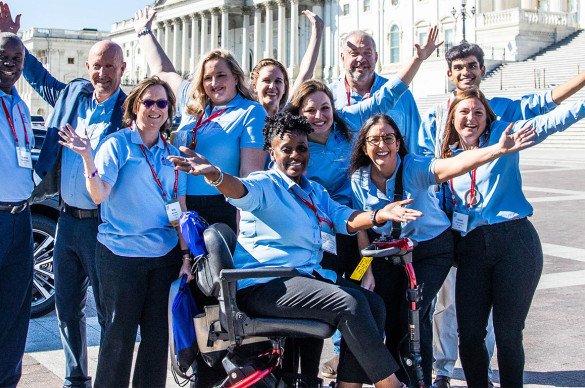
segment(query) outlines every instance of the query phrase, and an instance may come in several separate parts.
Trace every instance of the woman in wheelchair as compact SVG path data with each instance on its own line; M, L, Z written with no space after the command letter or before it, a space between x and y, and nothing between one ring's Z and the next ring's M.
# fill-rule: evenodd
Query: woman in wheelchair
M382 342L385 313L382 300L372 292L356 286L319 265L324 251L335 246L335 233L351 234L388 221L415 220L423 213L405 207L411 200L396 202L376 211L357 211L332 201L324 187L305 178L304 174L310 157L307 138L312 129L304 118L285 113L266 118L264 149L269 151L274 167L267 171L253 173L247 178L241 179L222 172L203 157L185 148L181 148L190 158L175 156L168 158L181 170L194 175L203 175L208 183L214 186L227 197L230 202L241 210L240 233L233 259L235 268L292 267L298 270L299 275L291 278L244 279L238 283L238 305L250 315L258 316L312 319L322 321L338 328L343 335L338 376L339 387L359 387L363 383L374 383L375 387L400 387L401 383L393 373L400 369Z

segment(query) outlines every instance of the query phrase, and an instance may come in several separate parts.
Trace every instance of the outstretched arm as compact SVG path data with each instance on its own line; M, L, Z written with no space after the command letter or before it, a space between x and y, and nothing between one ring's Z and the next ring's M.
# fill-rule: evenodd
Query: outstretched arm
M438 27L434 26L429 31L425 45L421 47L419 44L415 44L416 53L412 58L409 64L402 69L398 74L398 76L406 85L410 84L418 71L423 61L430 57L434 51L445 42L436 43L439 34Z
M300 64L299 73L292 88L291 89L289 95L292 95L297 88L305 81L312 78L321 46L323 34L324 22L318 15L308 10L305 10L301 12L311 21L312 27L312 32L308 46Z
M491 146L465 151L454 157L443 159L437 159L435 162L435 171L434 171L436 183L441 183L466 173L482 165L492 161L504 155L516 152L534 144L533 138L536 136L535 129L530 126L525 127L513 133L511 131L513 127L513 123L511 123L502 134L498 143Z
M555 103L559 104L574 94L578 91L585 86L585 70L573 78L566 82L556 87L552 91L552 98Z
M422 217L424 215L420 211L404 207L404 206L415 202L411 199L393 202L378 210L375 216L376 222L380 224L390 221L395 221L399 222L406 221L416 221L418 217ZM351 234L363 230L374 227L374 225L371 220L372 211L355 211L348 220L347 225L347 232Z
M164 51L160 44L156 39L152 33L141 33L147 30L152 31L152 22L156 15L156 11L150 11L147 6L144 10L140 10L135 13L134 24L134 28L137 34L140 34L139 43L146 56L148 65L153 75L156 75L169 84L176 97L178 94L179 88L184 79L177 73L171 61Z

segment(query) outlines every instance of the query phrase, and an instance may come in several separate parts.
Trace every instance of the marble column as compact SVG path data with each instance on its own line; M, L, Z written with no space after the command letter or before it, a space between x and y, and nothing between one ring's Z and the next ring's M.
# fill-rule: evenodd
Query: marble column
M265 19L265 47L264 58L273 58L273 2L268 2L264 4L266 8Z
M171 55L170 51L171 47L170 48L171 32L171 20L165 20L164 23L164 43L163 47L166 54L170 57Z
M290 52L289 75L291 78L295 78L298 72L299 60L298 54L299 38L298 31L299 19L298 0L291 0L290 4L291 8L291 23L290 46Z
M326 0L325 3L323 20L325 25L324 30L324 37L323 37L325 52L325 60L324 79L331 79L332 75L332 68L334 61L334 55L332 26L333 22L332 13L332 4L331 0Z
M316 64L314 74L314 78L318 78L319 79L323 78L323 71L322 52L322 48L319 52L318 58ZM312 12L318 15L322 15L323 9L322 2L321 0L317 0L313 3L315 4L312 8Z
M178 18L173 19L173 43L172 62L176 70L178 70L180 65L180 59L181 55L179 46L180 38L180 30L181 20Z
M286 68L286 54L285 50L286 40L286 8L287 0L278 0L277 4L278 10L278 17L277 26L278 30L277 37L277 60L283 64Z
M254 66L263 58L261 40L261 6L257 4L254 8L254 33L253 52L253 56Z
M211 10L211 25L210 35L209 39L211 43L210 49L213 50L218 48L218 17L219 13L218 9L215 8Z
M182 35L181 44L182 42L181 49L182 53L181 54L181 70L184 74L188 72L188 61L189 57L188 53L190 48L189 43L189 25L190 17L186 16L181 17L182 25Z
M523 9L530 10L536 10L536 2L532 0L521 0L521 5L519 6Z
M199 34L200 32L197 13L195 13L190 15L191 19L191 35L192 33L190 44L191 42L191 55L189 65L189 72L194 73L199 56L199 47L200 41L199 43L200 38Z
M242 35L242 52L241 65L244 72L247 75L249 72L250 65L249 60L249 38L248 34L249 28L249 17L250 7L243 7L242 12L243 16Z
M202 13L201 14L201 34L200 57L203 57L205 53L209 50L208 39L207 41L208 21L208 16L209 16L208 12L204 12Z
M226 7L222 7L220 8L221 16L221 48L229 51L229 11Z
M161 22L157 23L156 22L156 27L154 33L157 40L161 46L164 42L163 41L163 36L164 24Z
M501 11L505 9L505 0L495 0L494 3L494 11Z

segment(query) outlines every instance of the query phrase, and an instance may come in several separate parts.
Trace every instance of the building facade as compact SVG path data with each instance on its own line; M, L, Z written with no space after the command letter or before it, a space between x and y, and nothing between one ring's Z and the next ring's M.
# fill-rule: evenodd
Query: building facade
M108 39L108 33L91 29L75 30L32 28L22 32L20 36L27 50L36 57L53 76L60 81L67 83L76 78L88 78L86 62L91 46L100 40ZM29 106L32 115L42 115L46 120L53 108L43 100L32 88L22 76L16 83L16 87L24 102Z

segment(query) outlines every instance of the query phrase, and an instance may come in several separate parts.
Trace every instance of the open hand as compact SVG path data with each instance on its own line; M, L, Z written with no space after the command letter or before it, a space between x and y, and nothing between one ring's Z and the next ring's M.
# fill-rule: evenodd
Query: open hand
M537 129L529 125L515 132L511 133L513 127L513 123L510 123L506 130L502 134L499 140L499 144L504 154L514 153L522 149L530 146L534 144L532 140L536 135L535 130Z
M92 153L91 144L87 132L87 128L85 128L83 137L77 134L70 124L66 124L66 127L61 127L59 134L62 140L58 140L60 144L70 149L76 153L82 156L86 155L92 157Z
M303 10L302 13L303 14L307 17L313 26L318 32L322 32L324 28L324 23L322 19L316 14L309 10Z
M427 36L427 40L424 46L421 47L419 44L415 44L416 52L415 58L416 57L424 61L432 55L434 51L444 43L444 41L439 42L441 43L436 43L439 33L438 27L434 25L429 31Z
M150 11L148 7L141 9L135 13L134 22L134 28L137 34L146 29L152 30L152 24L153 20L156 15L156 11Z
M393 202L387 205L382 209L378 213L378 220L383 221L381 222L390 221L404 222L411 221L416 221L418 217L422 217L423 213L417 210L404 207L406 205L413 203L414 201L415 200L411 199L406 200Z
M167 158L175 164L175 169L182 171L195 176L211 174L218 172L217 168L210 163L205 157L193 151L187 147L181 146L180 151L192 157L188 157L178 156L172 155Z
M0 2L0 32L10 32L15 34L19 31L20 25L20 20L21 16L20 14L16 16L15 20L13 20L11 14L10 9L7 3Z

